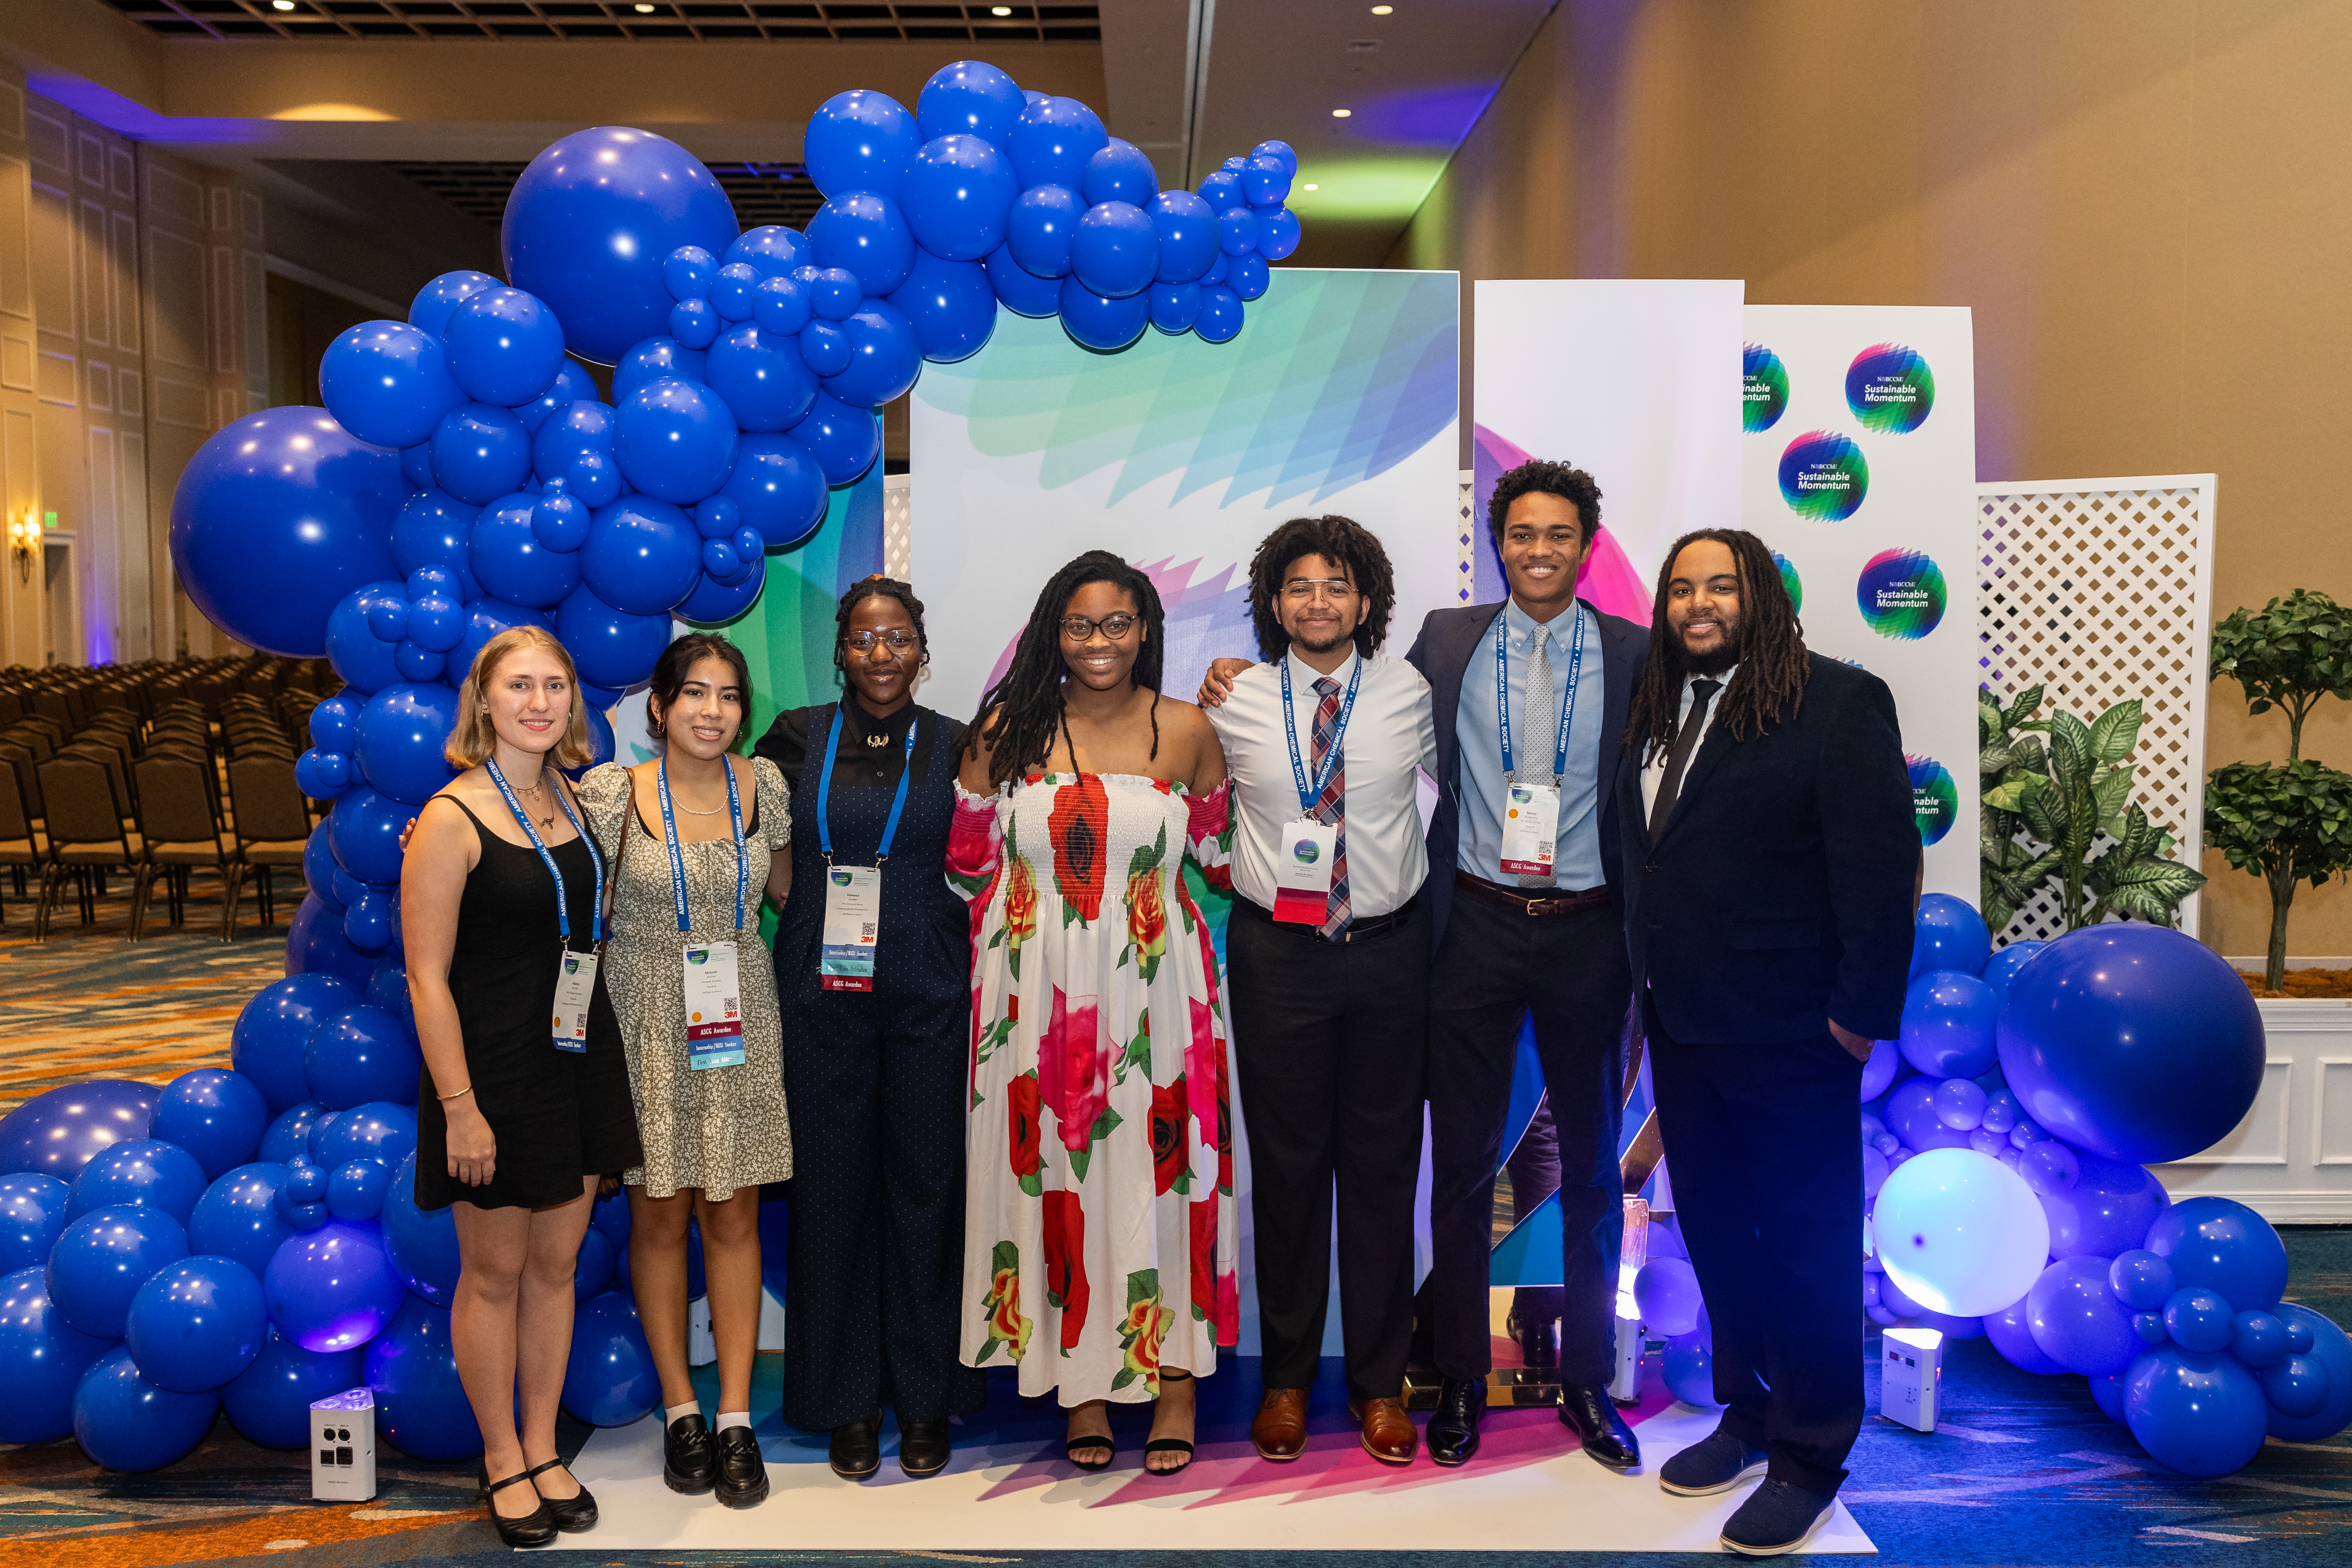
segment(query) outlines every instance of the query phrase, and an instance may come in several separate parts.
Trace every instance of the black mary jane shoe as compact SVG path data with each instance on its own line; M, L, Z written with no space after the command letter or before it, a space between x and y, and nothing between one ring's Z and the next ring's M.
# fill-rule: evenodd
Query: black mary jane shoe
M771 1487L756 1437L749 1427L735 1426L723 1429L718 1436L719 1461L715 1494L723 1506L738 1509L753 1507L768 1499Z
M668 1424L664 1437L664 1481L670 1490L686 1495L699 1495L712 1491L718 1474L717 1447L705 1417L697 1412Z
M544 1546L555 1539L559 1529L543 1498L530 1513L511 1518L499 1514L492 1498L494 1493L519 1484L530 1487L530 1474L521 1471L492 1484L484 1469L478 1470L478 1492L488 1508L490 1518L501 1541L509 1548L525 1549Z
M899 1460L902 1471L910 1478L923 1479L937 1475L946 1468L951 1457L950 1422L945 1419L900 1421Z
M879 1416L847 1423L833 1427L827 1458L834 1471L846 1480L863 1480L877 1473L880 1464L879 1439Z
M573 1483L580 1488L574 1496L562 1499L547 1498L542 1492L542 1501L559 1531L570 1533L584 1532L594 1528L599 1520L598 1507L593 1494L573 1477ZM565 1468L565 1462L559 1458L531 1469L525 1473L535 1484L537 1477L551 1470Z

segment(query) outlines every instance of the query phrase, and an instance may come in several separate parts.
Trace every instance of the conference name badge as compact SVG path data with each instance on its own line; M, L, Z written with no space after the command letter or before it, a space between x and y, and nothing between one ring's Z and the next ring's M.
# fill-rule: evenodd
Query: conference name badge
M683 989L687 1015L689 1068L696 1071L742 1064L744 1058L737 946L732 943L717 943L703 946L687 946L683 957Z
M1327 916L1336 852L1337 828L1304 818L1284 824L1280 831L1275 871L1276 888L1273 916L1276 921L1320 925Z
M877 947L879 901L879 867L828 867L821 947L820 987L822 990L871 992Z
M1510 875L1550 875L1554 868L1560 794L1554 785L1511 782L1506 784L1499 859L1500 871Z
M552 1042L557 1050L576 1053L584 1053L592 995L599 962L597 954L565 951L562 956L554 998Z

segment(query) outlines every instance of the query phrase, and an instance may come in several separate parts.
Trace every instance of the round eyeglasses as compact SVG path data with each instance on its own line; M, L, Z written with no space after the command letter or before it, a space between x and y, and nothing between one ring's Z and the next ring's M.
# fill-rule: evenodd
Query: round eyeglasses
M1097 628L1108 641L1116 643L1123 640L1138 622L1138 616L1125 612L1118 612L1098 620L1076 615L1066 616L1059 623L1064 637L1072 642L1081 643L1091 641Z

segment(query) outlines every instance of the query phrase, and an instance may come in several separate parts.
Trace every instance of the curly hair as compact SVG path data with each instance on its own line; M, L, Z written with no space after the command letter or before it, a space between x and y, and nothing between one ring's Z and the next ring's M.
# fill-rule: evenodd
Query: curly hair
M1549 494L1576 506L1582 542L1589 543L1600 526L1601 493L1591 474L1564 463L1536 459L1523 463L1499 476L1486 507L1490 538L1498 546L1511 504L1520 497L1531 493Z
M748 731L752 703L752 685L746 658L739 647L721 634L695 631L676 638L658 658L652 672L646 701L648 733L656 739L665 739L666 712L676 703L695 664L705 657L717 657L730 665L740 691L740 703L744 717L727 750L735 751L740 747Z
M854 584L839 600L836 619L836 637L833 651L833 664L836 669L845 669L844 652L852 615L859 605L870 599L887 599L898 602L906 611L916 635L919 666L929 662L929 646L922 601L915 596L909 583L874 573Z
M1328 515L1287 520L1267 536L1255 552L1249 568L1249 602L1261 659L1271 663L1286 653L1291 641L1278 616L1284 577L1292 562L1310 553L1342 564L1366 602L1353 636L1358 654L1370 658L1381 647L1396 600L1391 565L1378 538L1360 524L1344 517Z
M1149 576L1112 552L1092 549L1064 565L1043 588L1019 636L1008 672L984 695L974 724L967 730L966 754L975 754L983 742L990 749L990 782L993 786L1010 781L1049 756L1064 719L1066 664L1060 650L1060 623L1076 591L1089 583L1104 582L1129 595L1137 603L1143 638L1129 676L1135 687L1160 694L1164 655L1164 612L1160 599ZM1151 716L1153 758L1159 742L1155 701Z
M1684 652L1667 620L1668 591L1678 555L1694 542L1711 541L1725 545L1734 557L1740 587L1740 623L1737 670L1716 714L1736 743L1760 737L1769 726L1798 712L1811 669L1803 633L1783 579L1769 548L1757 535L1743 529L1705 528L1683 534L1667 550L1656 580L1653 623L1646 657L1628 714L1625 736L1629 742L1647 733L1644 767L1671 747L1678 723L1685 663Z

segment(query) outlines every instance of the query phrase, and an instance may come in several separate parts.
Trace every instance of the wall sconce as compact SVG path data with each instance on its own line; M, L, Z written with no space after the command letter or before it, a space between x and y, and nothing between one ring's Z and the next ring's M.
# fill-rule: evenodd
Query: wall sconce
M35 559L40 550L44 527L36 513L29 509L10 517L8 525L8 546L21 582L30 583Z

